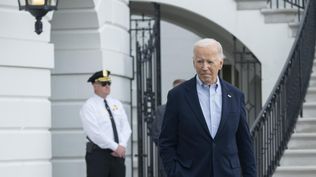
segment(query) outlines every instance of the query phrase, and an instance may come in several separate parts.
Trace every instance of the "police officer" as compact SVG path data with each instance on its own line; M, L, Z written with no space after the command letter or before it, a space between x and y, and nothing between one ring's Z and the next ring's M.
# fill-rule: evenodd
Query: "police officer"
M95 94L85 102L80 111L80 115L84 131L86 134L88 140L86 148L86 156L85 156L87 171L87 177L125 177L125 156L127 143L131 134L131 130L126 113L120 101L109 96L111 89L111 82L110 71L106 70L95 72L87 81L92 83Z

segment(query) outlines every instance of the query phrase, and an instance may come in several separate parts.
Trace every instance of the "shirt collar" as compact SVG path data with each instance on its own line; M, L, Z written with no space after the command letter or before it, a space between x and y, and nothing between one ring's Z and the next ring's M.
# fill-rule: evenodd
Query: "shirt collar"
M103 98L98 95L94 93L94 97L98 100L103 101L107 98Z
M199 79L198 75L196 75L196 79L198 84L203 87L210 87L215 86L215 91L216 91L220 84L219 78L217 75L217 79L216 83L209 86L210 85L206 85Z

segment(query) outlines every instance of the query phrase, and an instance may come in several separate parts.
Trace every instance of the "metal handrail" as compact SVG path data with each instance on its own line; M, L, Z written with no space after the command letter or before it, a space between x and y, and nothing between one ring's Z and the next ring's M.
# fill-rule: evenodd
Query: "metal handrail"
M304 15L301 22L298 33L288 58L276 83L270 95L263 108L257 117L256 120L251 128L252 137L255 145L256 159L258 170L258 177L271 177L277 167L295 127L297 119L301 111L311 74L312 70L315 49L316 27L316 0L309 0L305 5Z
M267 0L267 4L269 8L274 9L281 9L279 8L288 9L297 9L298 21L302 20L301 19L301 15L302 11L304 11L306 4L307 0Z
M296 8L305 9L306 1L308 0L267 0L267 4L268 4L270 8Z

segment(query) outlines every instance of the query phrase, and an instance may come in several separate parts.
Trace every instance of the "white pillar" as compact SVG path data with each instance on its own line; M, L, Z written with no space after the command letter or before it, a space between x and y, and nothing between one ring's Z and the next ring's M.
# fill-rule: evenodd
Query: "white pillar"
M54 15L52 22L52 41L55 45L55 67L52 77L52 123L53 177L86 177L86 168L84 159L85 151L85 137L80 120L79 114L79 110L86 99L92 95L93 91L91 86L86 80L95 72L104 68L111 70L113 82L111 95L116 98L122 101L129 116L130 114L130 79L132 75L132 60L129 56L129 13L128 0L78 0L74 1L60 1L59 8ZM131 176L131 153L129 144L128 154L126 161L127 176Z
M49 99L51 93L50 82L50 69L53 68L53 45L49 44L50 36L50 25L45 17L43 20L44 29L42 35L37 35L34 31L34 26L35 18L27 12L19 12L17 5L17 1L7 0L0 1L0 19L1 23L0 34L0 84L0 148L0 176L5 177L52 177L51 156L51 134L49 130L51 126L51 105Z

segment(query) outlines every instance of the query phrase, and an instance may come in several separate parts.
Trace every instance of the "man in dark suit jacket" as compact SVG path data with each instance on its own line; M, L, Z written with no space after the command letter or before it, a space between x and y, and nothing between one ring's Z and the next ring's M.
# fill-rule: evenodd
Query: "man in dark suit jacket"
M152 124L152 137L155 144L158 145L159 137L161 130L161 128L165 111L166 105L167 104L163 104L163 105L158 106L155 112L155 118ZM179 85L185 81L184 79L175 79L173 82L173 88Z
M166 106L166 104L165 104L158 106L155 112L155 118L152 124L152 130L151 134L153 141L154 142L156 146L158 146L159 136L161 131L161 127L163 120L164 115ZM159 173L159 177L167 177L167 176L163 167L163 165L159 156L158 159L158 163ZM175 87L179 85L180 84L186 80L181 79L177 79L173 81L173 87Z
M169 91L165 114L161 132L159 139L160 155L163 161L166 172L169 177L256 177L256 167L253 146L247 122L244 104L244 97L243 93L233 86L218 77L218 72L222 68L224 56L220 43L213 39L203 39L194 44L194 53L193 62L197 75L179 86Z

